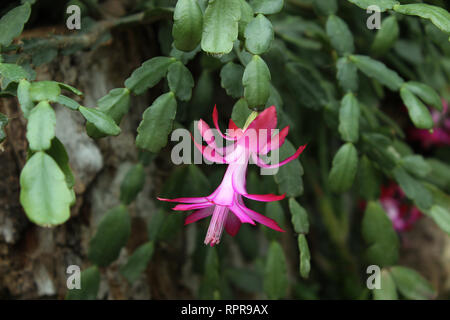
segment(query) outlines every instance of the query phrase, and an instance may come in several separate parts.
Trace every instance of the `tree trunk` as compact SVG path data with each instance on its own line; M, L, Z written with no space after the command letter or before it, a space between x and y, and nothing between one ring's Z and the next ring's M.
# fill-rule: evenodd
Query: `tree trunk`
M52 228L42 228L29 222L19 202L20 190L19 176L27 158L26 121L22 115L16 98L1 98L0 111L8 116L10 122L6 128L7 138L0 150L0 280L0 298L15 299L64 298L67 290L66 283L68 275L65 271L69 265L79 265L82 270L90 265L86 257L88 244L95 231L101 217L110 208L119 204L119 185L128 168L137 161L137 150L134 144L136 129L141 119L141 114L155 97L151 92L143 97L133 98L130 112L121 123L122 133L118 136L95 141L86 136L83 117L61 106L55 105L57 121L56 135L66 147L70 160L70 164L76 178L75 191L78 198L71 212L71 217L65 224ZM157 54L158 46L151 46L157 41L153 32L138 28L125 31L115 32L112 41L93 51L79 52L70 56L60 56L51 63L37 69L37 80L53 80L63 82L79 88L84 94L78 103L90 107L96 106L96 101L113 88L122 87L124 81L134 69L147 59ZM127 246L121 253L119 259L106 269L102 270L102 279L98 298L118 299L149 298L189 298L191 294L182 283L181 263L171 263L179 253L159 247L152 260L161 262L152 264L147 273L131 287L118 272L118 266L124 263L131 252L147 239L147 222L154 213L154 189L158 184L156 169L151 166L146 169L147 176L144 189L129 209L132 217L132 234Z

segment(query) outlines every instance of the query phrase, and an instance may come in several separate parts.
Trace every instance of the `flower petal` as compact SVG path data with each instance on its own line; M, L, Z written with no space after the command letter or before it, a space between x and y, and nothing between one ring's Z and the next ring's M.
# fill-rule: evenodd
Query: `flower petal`
M285 194L281 195L269 194L242 194L242 196L246 197L246 198L258 201L267 202L283 200L285 198Z
M189 197L170 199L163 198L157 197L157 199L161 201L172 202L191 203L191 204L202 203L208 201L206 197Z
M256 155L252 153L252 156L255 163L259 166L265 168L271 169L279 167L299 157L299 156L303 151L306 147L306 145L302 145L304 146L300 146L296 152L293 155L289 157L277 164L270 164L272 165L267 164Z
M248 216L247 215L245 211L241 208L237 202L234 202L232 206L229 207L230 211L233 213L234 213L241 223L251 223L249 224L255 225L255 222Z
M214 210L214 206L212 206L198 210L191 214L186 217L185 221L185 225L195 222L199 220L207 217L211 215L213 215L212 214Z
M205 142L211 147L217 150L217 146L215 141L215 137L213 131L212 131L207 123L201 119L198 122L197 127Z
M206 203L188 204L179 204L175 206L172 210L181 211L186 211L190 210L206 208L206 207L213 206L214 204L210 202L204 202Z
M231 236L235 236L238 232L240 228L242 223L239 220L233 213L229 213L227 217L227 220L225 224L225 229L229 235L230 234Z
M247 129L257 129L255 130L264 129L275 129L277 124L277 115L275 106L271 106L260 113L258 115L250 124Z
M232 186L235 192L239 193L240 194L245 194L247 193L246 188L246 178L247 164L243 164L245 165L241 165L237 166L232 175Z
M248 216L252 219L274 230L281 232L285 232L284 230L280 228L276 221L272 219L258 213L246 207L242 204L238 204L238 207Z
M232 138L227 136L222 133L219 127L218 122L218 112L215 104L213 111L213 121L215 126L219 133L224 139L229 140L235 140L235 138Z
M263 146L260 146L259 153L260 154L267 154L269 151L280 148L284 143L289 131L289 126L284 127L279 133L272 137L268 143Z
M206 159L212 162L221 163L227 163L220 153L209 146L205 146L200 144L196 142L192 135L191 134L192 141L193 139L194 144Z

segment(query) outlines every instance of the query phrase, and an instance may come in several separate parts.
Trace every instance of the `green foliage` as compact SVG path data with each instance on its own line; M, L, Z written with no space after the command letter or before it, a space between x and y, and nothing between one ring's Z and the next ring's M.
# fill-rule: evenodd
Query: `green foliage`
M192 89L194 86L194 80L190 71L180 62L175 62L169 66L167 77L169 87L172 92L174 92L177 98L182 101L188 101L191 99Z
M427 104L434 107L435 108L440 111L442 111L442 102L439 96L434 89L427 85L426 84L414 81L410 81L406 83L403 86L417 96Z
M154 242L150 241L145 243L137 248L133 253L125 265L120 268L120 273L131 283L135 282L146 268L153 254L154 250Z
M431 299L435 297L436 293L427 280L423 278L420 274L413 270L406 267L398 266L390 268L391 274L398 289L401 294L408 299L419 300Z
M373 296L375 300L396 300L398 299L397 290L395 283L389 269L382 269L381 273L380 284L380 289L374 289L373 292Z
M347 25L344 20L334 15L329 15L326 25L326 30L327 34L330 39L332 45L337 52L341 55L350 54L354 52L354 45L353 36Z
M245 45L248 51L253 54L259 55L265 52L269 49L274 37L273 27L270 21L262 14L259 14L247 24L245 31L244 36L246 40Z
M65 300L96 300L99 289L100 283L100 272L97 266L92 266L87 269L81 272L80 283L81 289L71 289L67 294Z
M377 32L377 33L371 47L371 51L376 55L383 55L388 52L390 48L394 45L398 38L399 32L399 28L396 16L392 15L383 20L381 27Z
M429 208L421 211L433 219L438 226L444 231L448 234L450 234L450 196L437 188L427 183L426 188L432 195L433 199L433 205Z
M255 108L260 111L265 105L270 95L270 83L271 77L270 72L266 64L262 58L255 54L245 68L242 79L242 83L244 87L244 96L250 108Z
M401 165L410 173L419 177L425 177L430 173L431 169L431 168L427 162L426 162L422 156L418 155L406 155L408 156L404 156L401 160Z
M31 150L36 151L41 151L50 148L51 141L55 136L56 117L53 109L47 101L42 101L35 108L34 107L30 113L27 126L27 137L29 144Z
M339 130L342 140L354 143L358 141L359 135L359 123L360 111L358 101L352 93L348 93L342 98L341 105L339 115Z
M258 14L259 13L268 15L270 14L274 14L280 12L283 7L285 1L281 0L250 0L250 4L252 7L254 12Z
M241 17L238 24L238 34L240 39L244 38L244 34L246 27L248 24L253 18L253 10L252 8L246 0L240 0L241 10Z
M393 228L392 223L379 203L373 202L369 202L365 211L362 223L362 234L364 239L369 246L367 250L366 255L368 262L374 264L381 266L389 266L394 264L397 262L399 253L399 244L398 237Z
M350 2L358 6L363 9L367 9L370 6L375 4L379 7L381 12L383 12L389 9L393 9L395 5L399 4L399 2L394 0L380 0L375 3L371 0L347 0Z
M301 96L303 98L298 103L305 107L317 110L323 107L327 102L326 98L327 94L318 76L309 68L299 63L288 63L286 66L287 84L290 88L292 94ZM297 81L290 81L294 79Z
M243 96L243 87L241 82L235 79L242 79L243 74L245 69L240 65L232 62L229 62L223 66L220 72L221 82L221 86L226 90L227 94L234 98L238 98ZM238 119L244 119L239 116Z
M102 218L98 226L96 233L89 243L88 257L91 262L103 267L108 265L116 259L119 255L120 251L126 244L130 235L131 229L131 219L125 206L121 205L114 208L107 212Z
M368 76L375 79L390 89L394 91L399 90L402 85L404 81L396 72L386 67L383 63L373 59L367 56L357 55L353 55L349 57L354 64L358 67L358 69Z
M300 234L299 236L298 234L298 245L300 253L300 267L299 271L301 276L304 278L308 278L311 269L310 260L310 253L308 244L306 238L304 234Z
M34 104L31 99L29 90L31 86L30 82L24 79L21 79L19 83L17 90L17 96L23 113L25 118L28 118L29 114L31 110L34 106Z
M417 206L421 209L425 210L431 207L433 199L432 195L424 186L421 182L417 180L405 171L402 167L398 167L393 170L393 174L395 179L405 193L408 198L414 201Z
M58 95L54 101L54 102L58 103L70 109L75 110L79 110L80 104L74 100L70 98L63 95Z
M131 75L125 82L125 86L130 90L137 95L143 94L147 89L152 87L156 85L166 74L170 65L177 60L175 58L163 57L155 57L145 62L131 74Z
M69 159L68 155L64 146L59 139L56 137L52 140L50 149L47 150L47 154L51 156L56 162L64 174L67 186L70 190L74 187L75 183L75 178L70 167L69 163Z
M114 120L115 124L119 125L124 115L128 113L129 108L130 104L130 90L126 88L116 88L111 90L108 94L98 100L98 106L97 110L103 113ZM86 124L86 130L89 136L93 138L100 138L109 135L97 127L94 123L88 121ZM78 105L76 109L81 108ZM61 97L59 95L59 100ZM71 105L74 107L76 105Z
M205 268L205 273L201 285L199 289L199 295L201 299L213 299L218 293L218 289L220 284L219 263L219 259L215 248L209 248L206 256L204 270Z
M422 4L414 4L398 5L394 6L394 11L407 15L414 15L419 16L425 19L429 19L433 24L446 33L450 33L450 13L444 9L436 6L420 3Z
M280 203L281 202L270 202L266 204L265 209L265 216L272 219L276 221L283 230L285 221L283 209ZM264 228L264 231L268 239L272 240L276 240L280 238L282 234L280 232L273 230L269 228Z
M320 14L326 16L336 14L338 7L337 0L317 0L313 2L314 7L318 12Z
M79 109L80 112L88 122L92 124L97 130L106 135L110 135L115 136L120 134L121 130L110 116L97 109L80 106Z
M7 88L8 84L12 82L18 82L23 79L27 79L30 77L29 76L26 70L20 66L15 64L5 63L0 63L0 67L1 85L2 89Z
M27 22L31 13L31 8L29 3L24 3L24 4L13 9L0 18L0 31L1 29L0 38L0 45L5 47L10 45L14 38L20 35L26 22Z
M30 99L33 101L40 101L47 100L54 101L61 94L61 90L57 82L51 81L40 81L38 82L33 82L30 87L29 90Z
M303 182L302 177L304 173L303 167L298 159L296 159L285 165L279 168L278 171L274 177L275 181L278 185L278 189L281 194L285 193L287 197L296 197L303 194ZM290 141L286 140L283 146L279 150L279 156L281 161L295 153L295 149Z
M238 33L238 24L241 14L241 4L239 0L215 0L208 3L204 16L203 32L202 36L201 45L202 50L208 53L222 55L230 52L233 47L233 42L237 39Z
M203 23L203 14L201 8L196 0L178 0L174 12L174 22L172 31L172 35L174 39L174 46L178 49L186 52L191 51L197 47L201 40Z
M424 129L431 129L433 126L433 121L430 113L426 107L410 90L403 86L400 90L400 94L402 99L408 110L409 115L412 121L417 128Z
M289 207L291 214L291 218L292 224L296 233L307 234L309 231L309 223L308 216L306 211L294 198L290 198L289 201Z
M426 139L410 145L416 128L437 131L433 138L438 137L446 122L442 101L448 100L450 15L444 1L434 1L433 5L390 0L308 1L256 0L216 0L138 1L134 7L125 6L126 14L100 21L105 9L93 0L83 6L83 30L38 38L35 32L20 36L24 26L31 29L41 25L39 15L30 12L34 0L24 0L22 5L6 12L0 19L0 96L19 102L21 111L11 112L6 102L8 118L0 112L0 155L5 146L16 150L13 134L5 145L5 125L12 120L8 133L21 121L27 124L28 158L21 173L21 203L29 220L41 226L55 226L70 218L70 206L75 203L75 181L65 147L55 135L56 119L53 104L59 104L81 114L87 120L86 131L94 139L120 134L121 119L130 112L131 128L135 126L136 113L142 120L137 129L136 146L139 150L139 161L131 166L121 182L118 206L106 212L89 244L88 258L95 265L82 272L82 290L69 290L66 299L95 299L98 293L101 267L106 267L117 259L131 232L131 223L127 208L144 188L146 172L143 166L153 163L157 173L154 195L167 198L209 195L219 183L223 172L218 166L183 165L173 169L167 162L170 151L164 148L173 128L192 128L193 122L208 115L216 103L222 114L220 122L228 115L242 129L253 111L259 112L274 104L277 110L277 128L290 127L287 139L279 151L279 159L283 160L295 153L295 147L308 142L308 148L301 156L273 172L273 179L249 167L246 175L248 192L257 194L284 193L290 200L266 203L245 200L246 205L276 221L287 233L244 225L236 237L223 242L218 249L201 246L207 222L198 222L194 244L190 232L182 251L171 243L180 238L184 215L168 213L173 204L160 202L148 222L148 241L136 249L118 271L132 284L144 273L157 245L183 258L192 254L194 273L200 272L198 298L210 299L252 298L264 291L269 299L294 298L368 298L371 292L365 289L359 270L368 263L382 265L381 288L373 291L373 299L402 299L433 299L437 294L422 277L410 269L394 266L399 260L399 238L383 208L385 193L379 203L381 186L396 181L407 198L398 200L404 208L414 206L450 235L450 178L449 153ZM117 88L112 89L90 109L82 105L90 101L92 92L84 99L81 91L67 84L49 80L41 81L34 68L48 64L61 56L108 46L116 28L130 32L129 26L140 24L154 33L156 47L150 53L162 53L144 62ZM380 30L369 30L365 25L371 5L377 5L384 14ZM135 95L146 94L142 99L157 97L141 115L139 107L130 109ZM357 218L358 195L368 202L362 221ZM311 272L311 255L317 258L318 272ZM300 276L288 278L287 271L298 269ZM362 235L368 250L357 247ZM306 237L311 228L311 235L312 253ZM292 256L296 240L299 252ZM278 151L273 149L268 156L276 156ZM238 253L237 259L230 259L230 254ZM402 109L405 104L411 121ZM286 209L291 213L290 219L285 218ZM300 277L310 280L300 283Z
M268 250L266 263L264 273L264 290L267 295L269 299L279 299L284 298L287 292L288 286L287 272L286 263L286 259L282 248L278 242L272 241Z
M247 119L251 113L251 111L248 107L248 105L245 99L242 98L237 101L233 107L232 113L231 117L232 119L238 127L243 128Z
M348 57L343 57L338 59L336 66L337 68L337 79L340 85L344 91L356 91L358 88L358 80L357 67L350 61Z
M126 174L126 175L122 181L120 188L120 199L123 204L127 205L131 203L136 198L138 194L142 189L144 185L145 179L145 173L143 165L139 163L130 168Z
M169 92L162 95L156 99L153 103L143 114L143 118L137 130L138 134L136 140L136 145L140 148L153 152L157 152L167 144L167 138L172 129L173 120L175 119L177 104L173 93Z
M361 157L360 162L358 168L358 173L359 179L358 185L359 189L359 193L364 199L369 200L374 200L378 198L380 194L380 184L381 186L380 176L376 170L373 164L366 155Z
M8 123L8 119L7 116L1 113L0 114L0 143L2 143L6 138L6 134L4 130L4 129Z
M64 223L70 216L70 205L72 202L72 195L67 185L65 175L53 158L40 150L34 154L27 162L20 175L20 184L21 188L20 201L29 219L33 222L39 225L48 227Z
M357 151L352 143L347 143L342 145L334 157L332 163L332 168L330 172L328 180L331 189L335 192L343 192L348 190L352 186L354 179L356 175L358 163Z

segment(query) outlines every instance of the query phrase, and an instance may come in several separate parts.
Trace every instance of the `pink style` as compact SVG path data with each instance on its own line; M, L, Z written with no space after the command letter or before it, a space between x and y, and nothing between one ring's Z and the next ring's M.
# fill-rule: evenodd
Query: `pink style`
M266 202L276 201L284 199L285 195L264 194L266 195L248 194L246 188L246 172L250 157L259 166L265 168L275 168L283 165L297 158L307 145L299 147L294 154L278 164L266 164L259 155L265 155L271 150L277 149L283 144L290 128L286 127L272 137L267 135L259 135L260 131L270 132L276 128L277 123L276 108L272 106L262 111L246 128L240 130L230 118L228 133L226 135L221 132L218 125L218 114L215 106L213 113L213 122L221 137L232 142L230 146L223 148L217 146L215 137L209 126L202 119L198 123L198 128L207 146L194 142L205 158L216 163L229 164L221 183L211 195L204 197L168 199L157 198L162 201L177 202L183 203L177 205L172 209L182 211L197 210L185 219L185 224L189 224L212 215L210 223L204 243L211 246L219 244L224 228L232 236L236 235L242 223L247 223L255 225L255 221L280 232L284 232L275 221L246 207L243 198Z

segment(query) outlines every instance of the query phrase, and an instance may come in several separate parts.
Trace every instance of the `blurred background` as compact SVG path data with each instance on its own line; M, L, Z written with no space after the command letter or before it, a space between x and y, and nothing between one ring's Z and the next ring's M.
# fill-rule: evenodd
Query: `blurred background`
M99 267L100 279L92 297L107 299L372 299L372 293L366 286L368 260L365 255L368 246L361 230L368 199L366 190L378 200L391 220L398 238L399 256L397 264L416 270L436 291L429 298L446 299L450 297L450 239L432 218L420 211L385 170L380 160L371 154L369 143L361 142L359 168L367 164L375 168L375 175L367 177L360 170L351 189L343 193L333 193L327 183L334 155L342 143L337 130L339 102L343 94L336 77L337 54L326 33L327 5L305 0L285 0L282 12L269 16L276 34L271 49L262 55L270 70L276 94L271 94L267 105L275 104L279 110L279 128L290 125L289 141L296 147L308 143L296 171L298 191L293 196L307 214L309 221L308 243L310 255L310 271L301 274L297 232L292 227L289 200L268 204L249 201L248 207L276 219L287 232L281 234L260 225L252 226L244 224L235 238L224 234L219 246L210 249L203 244L209 220L183 226L185 214L172 212L170 205L157 202L156 196L174 197L207 195L218 186L226 168L220 165L174 165L170 158L173 141L156 154L140 150L135 146L136 130L147 107L168 88L166 79L139 96L131 95L130 109L120 124L122 132L119 136L94 139L87 136L83 116L56 104L56 135L66 148L75 180L76 203L72 206L70 220L51 229L38 226L28 220L20 203L20 172L27 160L26 120L22 117L17 99L3 90L0 99L0 112L7 115L6 139L0 146L0 299L64 299L67 293L67 266L78 265L83 271L94 265L88 258L89 245L106 213L120 205L121 185L130 170L140 163L145 180L141 191L127 209L131 218L131 230L128 241L116 259L107 266ZM240 63L235 51L220 57L206 54L199 49L185 54L172 46L173 9L177 1L139 0L80 0L62 1L38 0L33 3L30 17L23 32L14 42L15 51L2 53L3 62L16 63L24 67L36 81L49 80L66 83L83 91L83 97L71 97L86 107L94 107L111 89L124 87L124 81L145 61L156 56L173 56L183 61L191 72L195 83L190 101L179 101L174 126L193 130L193 121L201 118L212 126L212 108L216 104L220 113L221 127L225 129L237 99L224 90L222 68L229 61ZM449 100L450 54L449 36L424 19L390 12L381 13L382 21L389 16L397 16L399 32L386 48L373 48L376 31L366 28L367 12L349 1L337 1L339 15L347 24L353 35L356 53L370 56L382 62L406 80L420 81L434 88L444 103L443 111L431 110L435 126L434 133L414 128L400 95L360 72L357 95L362 107L361 133L370 129L389 138L388 145L401 156L420 154L427 162L428 174L420 179L448 194L450 190L450 115L445 106ZM260 175L255 165L250 165L247 180L249 193L280 193L276 178ZM80 6L83 18L80 30L68 30L66 8L72 4ZM151 242L151 247L130 274L124 267L136 249ZM112 21L144 12L146 17L107 26L101 21ZM0 17L22 2L4 0L0 4ZM449 10L448 1L422 1ZM97 285L95 280L86 278L83 283ZM208 1L199 1L203 9ZM114 231L108 235L114 241Z

